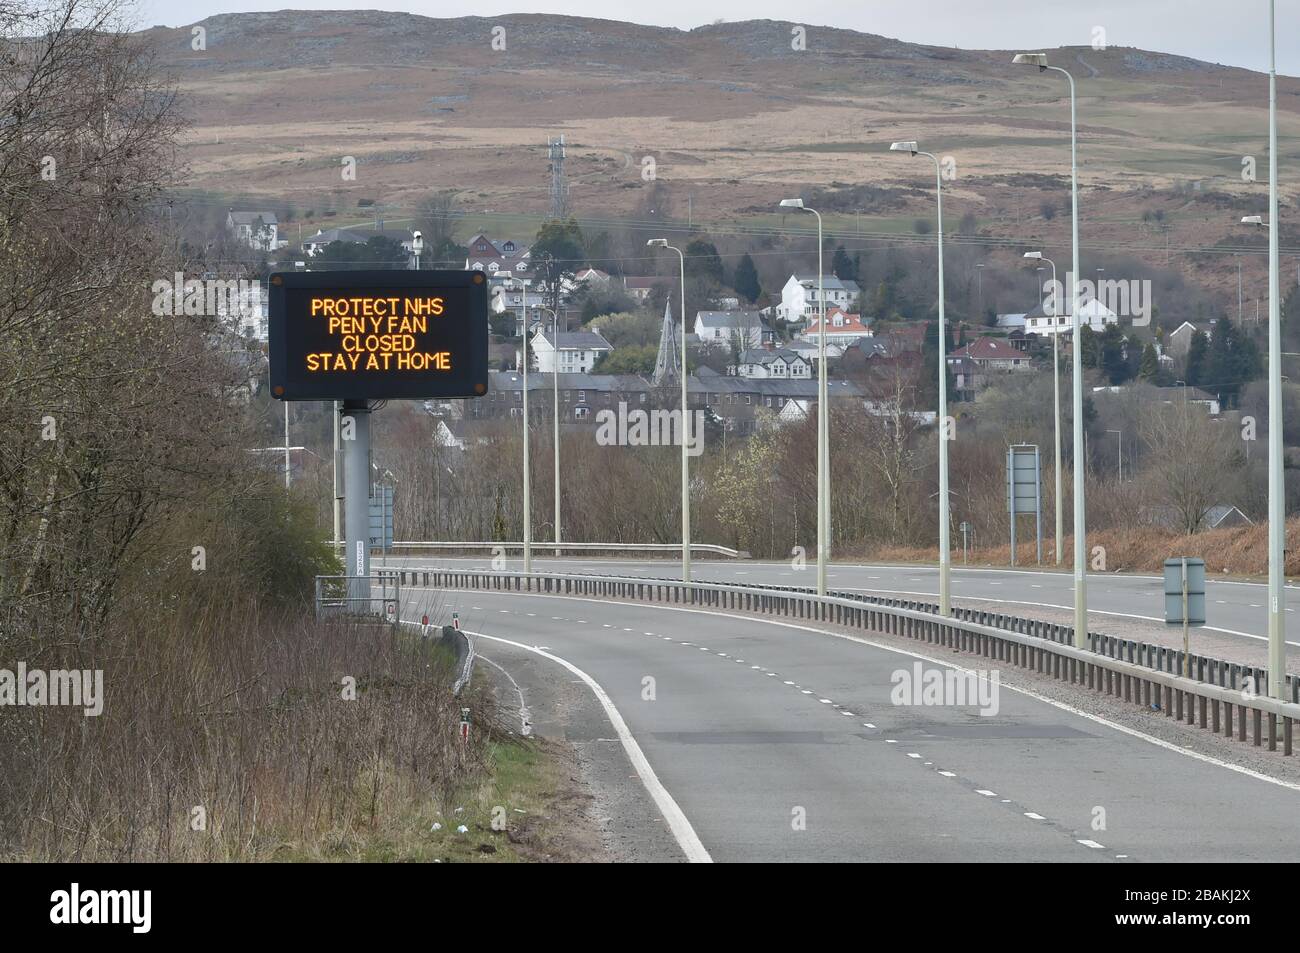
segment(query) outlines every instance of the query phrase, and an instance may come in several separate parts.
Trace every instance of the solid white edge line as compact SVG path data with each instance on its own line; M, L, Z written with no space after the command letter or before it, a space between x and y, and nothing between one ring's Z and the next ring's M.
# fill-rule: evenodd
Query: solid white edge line
M1141 731L1108 720L1027 688L1018 687L1002 682L1000 686L1090 721L1187 757L1300 793L1300 783L1291 782L1179 746ZM864 637L758 617L754 617L752 621L820 634L863 644L886 651L914 658L979 676L984 674L947 660L939 659L908 650L880 643ZM652 603L616 603L660 610L694 613L735 619L735 616L709 610L657 605ZM488 592L493 595L567 599L609 604L609 600L519 592ZM438 589L439 592L481 593L485 590ZM407 587L429 591L436 591L425 587Z
M591 690L602 706L637 774L667 823L676 841L688 860L693 863L711 863L712 859L685 814L658 778L609 695L590 675L568 661L552 653L515 641L478 632L469 632L477 638L487 639L537 654L562 666L582 680Z

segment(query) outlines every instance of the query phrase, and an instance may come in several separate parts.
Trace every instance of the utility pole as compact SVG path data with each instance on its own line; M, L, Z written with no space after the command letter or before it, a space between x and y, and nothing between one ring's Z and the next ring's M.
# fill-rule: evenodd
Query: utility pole
M1269 533L1269 593L1268 614L1269 653L1268 666L1270 696L1279 699L1284 697L1286 684L1285 623L1284 615L1285 499L1281 372L1281 357L1278 170L1275 0L1270 0L1269 145L1270 168L1269 195L1269 443Z

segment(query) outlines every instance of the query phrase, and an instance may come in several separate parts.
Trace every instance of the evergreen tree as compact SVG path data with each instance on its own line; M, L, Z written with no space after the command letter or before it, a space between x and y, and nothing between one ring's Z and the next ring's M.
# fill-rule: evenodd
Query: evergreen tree
M1154 384L1159 376L1159 360L1153 343L1148 342L1143 350L1138 377L1143 381Z
M1186 360L1185 379L1189 385L1196 386L1207 380L1208 362L1208 340L1204 332L1198 330L1192 333Z
M1117 323L1106 326L1100 337L1099 365L1112 385L1122 384L1130 378L1130 371L1126 351L1126 341Z
M832 273L841 280L857 281L859 274L859 256L855 254L851 259L844 246L839 244L834 253L832 264Z
M754 302L762 295L762 290L754 261L750 255L746 252L737 265L733 279L733 287L742 298L750 303Z

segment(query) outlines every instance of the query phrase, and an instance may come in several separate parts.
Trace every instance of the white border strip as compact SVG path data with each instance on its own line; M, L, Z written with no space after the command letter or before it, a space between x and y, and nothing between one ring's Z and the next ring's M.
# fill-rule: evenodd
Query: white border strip
M685 814L658 778L609 695L591 676L563 658L541 649L518 642L473 631L475 637L491 640L533 653L559 664L581 679L592 691L603 708L637 774L667 823L676 841L688 860L693 863L712 863L712 859Z

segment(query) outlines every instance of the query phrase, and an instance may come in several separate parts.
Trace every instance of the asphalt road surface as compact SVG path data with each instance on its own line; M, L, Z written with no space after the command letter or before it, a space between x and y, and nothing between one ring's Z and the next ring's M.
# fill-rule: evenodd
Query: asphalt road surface
M1300 834L1300 790L1171 746L1066 706L1000 686L995 714L982 715L977 704L899 705L890 700L896 672L910 671L921 655L789 624L666 606L629 605L589 598L408 589L407 619L429 609L442 621L455 609L482 653L509 671L523 653L544 657L556 678L576 683L607 701L610 737L621 736L630 768L656 797L664 832L686 855L722 861L1048 861L1097 863L1292 860ZM835 584L927 578L921 571L837 568ZM781 568L750 565L742 579L780 581ZM699 570L734 578L738 567L710 563ZM923 668L948 670L947 662L932 661Z

